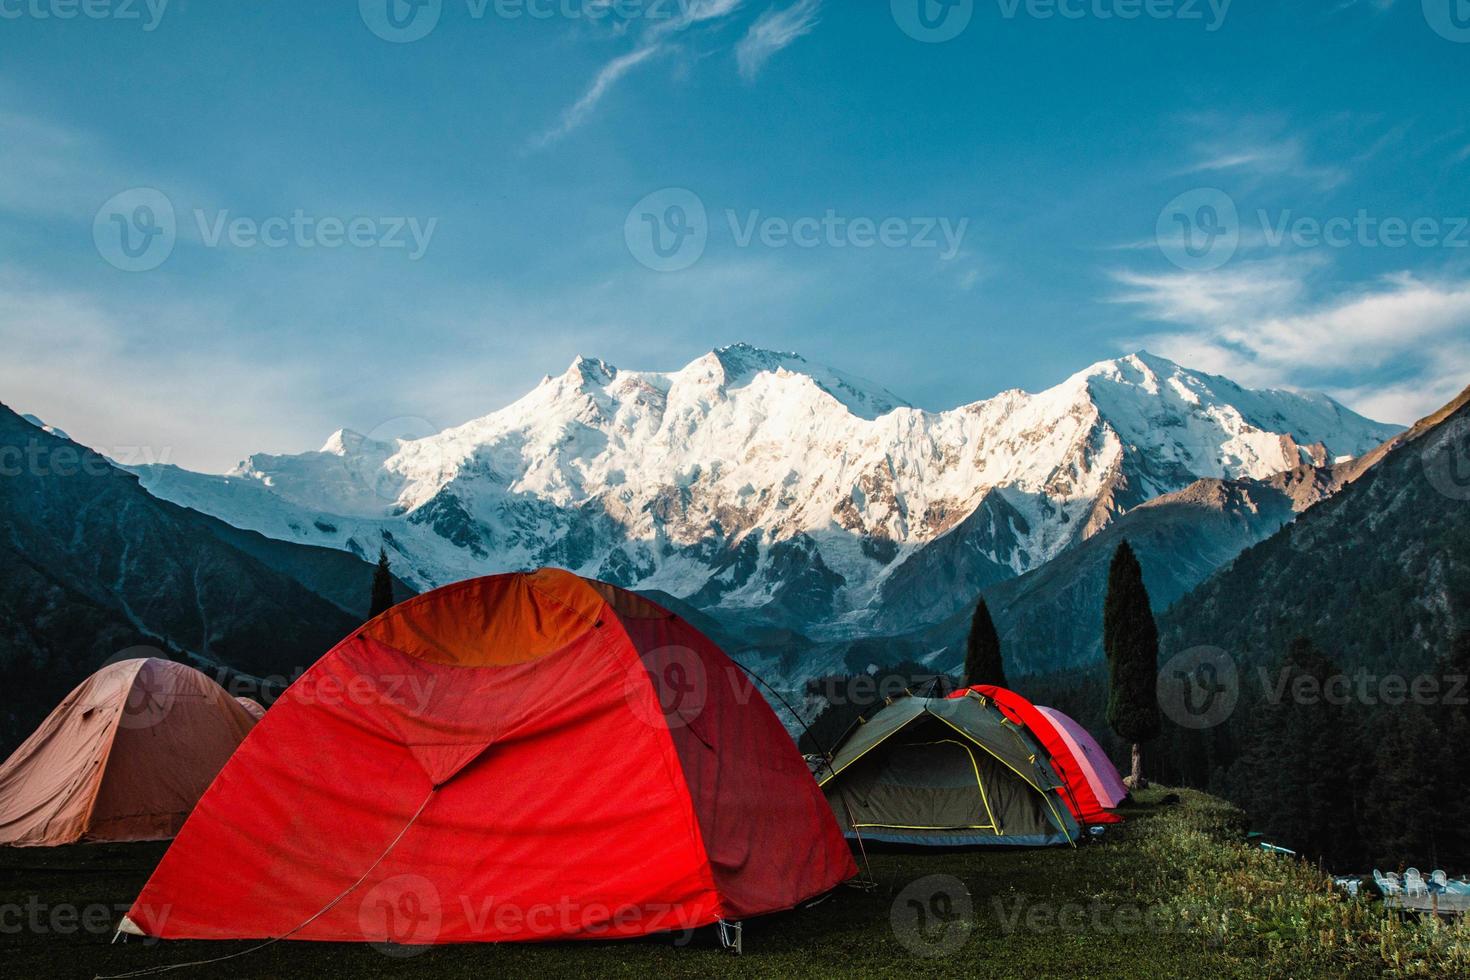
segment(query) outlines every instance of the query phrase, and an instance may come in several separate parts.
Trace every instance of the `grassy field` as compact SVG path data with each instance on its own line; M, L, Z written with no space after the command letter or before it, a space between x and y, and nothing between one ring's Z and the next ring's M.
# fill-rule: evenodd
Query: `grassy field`
M360 945L281 943L220 964L165 974L169 976L462 977L515 976L684 977L900 976L1193 978L1284 977L1470 976L1470 929L1431 922L1402 922L1369 903L1344 901L1312 868L1238 844L1243 825L1237 812L1207 797L1183 791L1173 806L1155 789L1128 810L1129 822L1077 850L871 853L872 888L845 887L814 907L746 923L743 957L724 952L710 930L683 941L665 938L634 942L379 949ZM187 943L109 945L112 926L142 885L165 845L142 844L0 851L0 975L19 977L93 977L218 956L246 948L251 944Z

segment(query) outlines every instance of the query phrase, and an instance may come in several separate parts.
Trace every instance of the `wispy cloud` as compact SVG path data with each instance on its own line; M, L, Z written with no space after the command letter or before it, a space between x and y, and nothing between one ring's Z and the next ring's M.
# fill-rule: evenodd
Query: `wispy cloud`
M761 15L751 26L736 48L736 56L741 76L748 81L753 80L773 55L816 28L822 0L798 0L784 9L771 8Z
M1171 272L1152 274L1117 272L1113 278L1126 289L1111 297L1112 301L1139 306L1150 319L1168 322L1191 324L1218 324L1260 317L1300 302L1305 292L1305 279L1313 259L1273 260L1242 264L1211 272Z
M1348 168L1340 163L1322 163L1313 149L1324 138L1332 138L1337 131L1365 123L1348 117L1337 121L1333 129L1324 130L1277 115L1238 115L1220 112L1205 112L1181 116L1181 124L1195 135L1188 145L1188 160L1175 174L1182 176L1209 176L1261 183L1288 181L1312 186L1325 192L1336 189L1352 178ZM1404 134L1391 131L1370 150L1374 154ZM1333 154L1339 160L1347 158L1345 154Z
M1434 409L1470 382L1470 279L1433 281L1404 271L1344 290L1312 290L1312 279L1326 263L1298 257L1253 263L1211 273L1117 274L1115 279L1126 288L1112 300L1141 307L1147 317L1179 326L1141 338L1129 338L1175 359L1252 384L1321 386L1364 413L1405 423ZM1368 378L1403 379L1369 383Z
M657 8L671 11L671 15L643 20L638 33L638 48L607 62L600 70L584 94L564 111L556 124L533 140L533 147L543 148L560 140L589 120L610 90L635 68L676 47L678 35L692 28L725 20L740 10L744 0L684 0L684 2ZM630 21L618 21L615 34L631 34Z
M6 110L0 110L0 209L24 213L64 213L90 198L84 189L89 182L84 162L91 147L82 134Z
M654 36L660 36L678 32L699 24L720 20L736 13L742 5L743 0L693 0L684 4L674 5L680 8L676 16L654 22L648 32Z
M1363 164L1373 159L1385 151L1398 145L1402 144L1414 126L1413 121L1402 121L1390 127L1374 140L1364 149L1351 158L1354 164Z
M153 302L140 311L84 293L60 289L0 265L0 343L10 356L0 361L0 392L11 409L32 413L63 428L77 440L123 462L185 462L218 472L238 461L240 446L270 446L302 450L302 429L329 431L311 394L332 384L311 363L199 341L199 334L209 333L216 311L188 303Z
M536 146L545 146L557 141L581 125L591 116L607 93L630 71L659 53L662 46L653 44L613 59L602 68L582 97L565 110L556 126L542 134L536 141Z
M294 338L264 343L255 333L256 303L229 295L176 297L163 286L144 303L121 301L110 291L73 287L0 261L0 403L33 413L101 451L133 461L165 461L208 472L224 472L250 453L311 451L342 425L367 433L394 418L423 418L432 429L483 416L525 395L542 374L561 372L576 352L609 357L625 368L674 368L718 344L744 339L767 346L825 353L794 314L814 296L833 295L842 283L818 270L799 269L773 255L744 255L725 261L711 255L677 276L614 275L548 292L514 284L455 281L422 296L398 319L405 335L436 338L436 343L383 344L371 358L346 363L325 353L337 341L313 337L316 310L304 310ZM846 367L872 372L867 354ZM841 337L826 343L841 351Z
M1196 145L1197 159L1183 170L1185 174L1233 173L1264 177L1293 178L1317 184L1323 189L1334 189L1349 179L1349 173L1340 166L1314 164L1309 160L1303 140L1297 136L1272 140L1238 141L1231 139L1206 140Z

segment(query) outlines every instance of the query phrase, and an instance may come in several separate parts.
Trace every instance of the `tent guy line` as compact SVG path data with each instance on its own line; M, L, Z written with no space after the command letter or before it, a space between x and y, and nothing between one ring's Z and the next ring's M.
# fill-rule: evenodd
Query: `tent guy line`
M271 938L246 949L214 958L152 967L126 973L107 976L96 976L93 980L127 980L131 978L154 975L189 968L210 965L245 956L291 938L337 905L360 886L400 842L424 812L428 805L440 790L442 786L433 786L414 814L369 868L341 893L299 925L283 935ZM143 935L125 915L114 937L114 942L122 935Z

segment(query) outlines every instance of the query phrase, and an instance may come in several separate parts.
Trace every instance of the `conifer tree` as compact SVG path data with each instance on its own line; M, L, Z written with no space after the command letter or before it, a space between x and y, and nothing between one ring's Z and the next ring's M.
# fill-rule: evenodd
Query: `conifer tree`
M1157 692L1158 654L1158 635L1140 565L1126 539L1118 548L1111 562L1104 610L1103 643L1110 671L1108 722L1117 735L1132 746L1131 774L1125 782L1132 789L1144 789L1142 743L1158 737L1161 726Z
M395 604L393 593L393 583L388 556L385 549L380 547L380 554L373 576L371 592L371 600L369 618L373 618L386 611Z
M966 686L991 685L1004 688L1008 686L1004 669L999 637L986 603L982 596L977 602L972 618L970 630L967 641L964 682Z

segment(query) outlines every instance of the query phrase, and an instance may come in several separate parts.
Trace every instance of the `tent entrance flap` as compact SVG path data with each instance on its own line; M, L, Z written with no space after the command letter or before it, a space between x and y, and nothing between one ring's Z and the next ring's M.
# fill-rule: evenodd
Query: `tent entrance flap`
M990 805L982 772L982 763L970 746L951 738L894 745L886 751L860 763L848 784L848 800L852 807L853 826L860 828L908 830L982 830L999 835L1003 833ZM920 810L928 819L919 825L913 819L915 801L923 801Z

